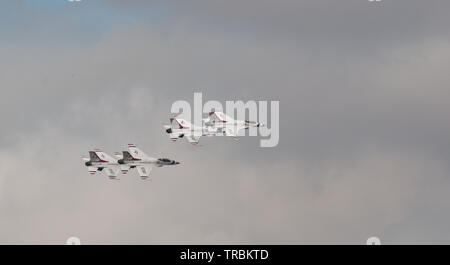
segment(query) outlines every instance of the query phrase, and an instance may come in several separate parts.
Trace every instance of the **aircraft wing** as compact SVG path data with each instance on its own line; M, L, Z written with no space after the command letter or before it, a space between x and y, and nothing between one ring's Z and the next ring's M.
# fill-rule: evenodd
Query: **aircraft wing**
M229 127L225 129L225 135L227 136L236 137L239 130L238 129L238 128L233 127Z
M200 136L196 136L192 134L187 135L185 136L189 143L193 144L194 145L198 144L199 142Z
M106 175L111 179L116 179L118 175L119 171L119 168L116 166L109 166L104 168L103 167L102 173L103 171L105 175Z
M144 180L148 178L150 175L150 173L152 169L152 167L148 165L141 165L136 167L138 171L139 176Z
M88 170L92 176L93 175L98 171L101 171L111 179L116 179L118 175L119 169L117 166L99 167L100 168L96 167L90 166L89 165Z
M127 174L130 168L130 166L126 165L120 165L120 169L122 173L123 174Z
M89 165L88 170L91 175L94 175L97 171L97 167L94 167L90 166Z
M246 128L246 126L240 125L234 125L232 126L228 126L224 128L224 132L226 136L229 136L234 137L238 136L239 131L240 131Z

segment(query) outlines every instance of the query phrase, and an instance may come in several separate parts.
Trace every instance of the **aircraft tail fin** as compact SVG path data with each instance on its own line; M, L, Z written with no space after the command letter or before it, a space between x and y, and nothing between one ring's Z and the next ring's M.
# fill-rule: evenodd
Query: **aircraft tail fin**
M122 152L123 154L123 159L126 161L137 161L141 160L141 159L134 156L128 151L124 151Z
M89 151L89 155L90 161L95 162L101 162L102 160L97 153L100 151L97 150L95 151Z
M189 129L193 128L192 124L189 122L183 119L177 119L179 118L175 119L175 123L174 123L171 125L175 127L173 128L180 129Z
M133 144L129 144L128 147L130 154L132 154L133 157L140 159L145 158L149 158L149 156L141 150L138 148Z
M104 152L99 149L95 149L94 151L89 151L89 157L91 162L108 162L114 160L113 158Z

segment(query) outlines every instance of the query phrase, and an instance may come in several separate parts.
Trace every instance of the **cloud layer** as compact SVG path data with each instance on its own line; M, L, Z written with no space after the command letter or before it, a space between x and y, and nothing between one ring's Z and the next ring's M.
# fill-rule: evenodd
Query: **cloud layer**
M187 4L153 1L84 1L78 6L60 5L45 12L25 1L3 4L1 10L13 8L26 19L20 23L12 17L0 16L10 27L1 26L0 63L0 118L4 126L0 138L0 213L0 243L61 244L70 236L79 236L83 243L175 243L351 243L362 244L370 236L379 236L384 243L449 243L449 174L450 96L448 71L450 64L447 4L441 1L384 1L380 7L366 1L253 1L236 2L192 1ZM160 125L167 120L171 104L177 100L193 101L193 92L203 92L204 100L280 100L280 145L274 148L260 148L258 137L248 137L236 142L223 138L202 139L203 147L195 148L183 142L171 144ZM135 143L152 156L172 158L182 162L180 166L154 169L152 182L141 182L134 173L115 183L102 176L89 176L79 157L92 148L99 147L110 153L124 149L129 142ZM103 15L92 21L94 10ZM79 20L92 27L80 27Z

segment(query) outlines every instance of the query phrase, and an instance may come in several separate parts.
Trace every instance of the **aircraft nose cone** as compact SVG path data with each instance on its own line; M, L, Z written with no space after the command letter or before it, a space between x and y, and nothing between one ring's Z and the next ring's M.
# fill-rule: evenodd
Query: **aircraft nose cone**
M180 164L180 162L175 162L176 165Z

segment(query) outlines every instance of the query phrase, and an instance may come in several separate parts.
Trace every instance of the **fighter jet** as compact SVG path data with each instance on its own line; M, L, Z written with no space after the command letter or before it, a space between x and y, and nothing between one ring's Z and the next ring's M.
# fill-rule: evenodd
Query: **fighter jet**
M225 136L229 136L235 138L239 132L244 129L248 129L251 127L262 127L266 126L262 123L253 121L245 120L236 120L230 117L224 113L216 111L213 107L209 113L209 118L204 120L205 125L210 128L210 130L219 132L220 130Z
M99 149L95 149L94 151L89 151L89 158L83 156L82 159L85 163L85 167L86 165L91 175L94 175L98 171L103 172L111 179L117 179L119 169L119 165L117 160L107 154Z
M164 125L165 130L173 142L177 140L182 138L186 138L188 142L194 145L197 145L201 136L214 136L216 132L212 131L212 128L196 126L185 120L177 117L180 114L177 114L169 119L170 123L169 125Z
M122 151L122 158L118 160L118 164L122 166L122 170L133 168L136 168L141 179L144 180L148 179L153 166L160 167L167 165L177 165L181 163L170 159L165 158L161 158L157 159L149 156L139 149L133 144L128 144L128 151Z

